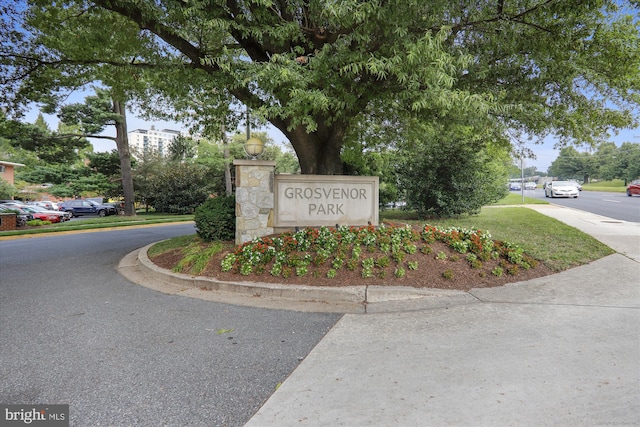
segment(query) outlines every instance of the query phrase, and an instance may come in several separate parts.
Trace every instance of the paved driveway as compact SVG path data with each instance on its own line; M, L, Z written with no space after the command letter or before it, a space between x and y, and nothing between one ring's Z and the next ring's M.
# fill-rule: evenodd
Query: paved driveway
M333 314L320 314L250 308L166 295L130 283L114 270L123 256L138 247L176 235L193 233L193 224L0 241L0 402L12 404L70 404L71 425L86 426L108 425L113 426L242 426L284 380L341 316Z

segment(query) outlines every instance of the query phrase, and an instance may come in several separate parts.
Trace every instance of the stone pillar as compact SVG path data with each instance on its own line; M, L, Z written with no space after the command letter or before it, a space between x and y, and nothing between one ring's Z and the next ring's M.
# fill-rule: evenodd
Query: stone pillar
M269 235L274 233L273 224L274 194L275 161L245 160L234 160L233 164L236 169L235 177L236 221L236 231L235 244L240 245L257 237Z

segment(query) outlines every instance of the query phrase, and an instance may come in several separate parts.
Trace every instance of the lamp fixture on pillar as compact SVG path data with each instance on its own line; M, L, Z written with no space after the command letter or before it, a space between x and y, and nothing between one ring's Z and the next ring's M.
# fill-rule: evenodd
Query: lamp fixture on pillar
M259 138L252 137L247 140L244 145L244 149L247 155L251 157L252 160L256 160L264 151L264 144Z

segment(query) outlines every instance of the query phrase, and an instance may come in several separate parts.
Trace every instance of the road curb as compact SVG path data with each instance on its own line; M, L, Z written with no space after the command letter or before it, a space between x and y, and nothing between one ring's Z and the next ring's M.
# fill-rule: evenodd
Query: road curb
M480 302L474 297L465 291L433 289L421 289L410 287L394 287L361 285L336 288L254 282L235 282L223 281L213 278L187 275L160 268L151 261L147 254L152 243L125 256L118 265L119 272L132 282L164 293L234 304L301 311L352 313L373 313L407 311L448 306L454 304L467 304Z

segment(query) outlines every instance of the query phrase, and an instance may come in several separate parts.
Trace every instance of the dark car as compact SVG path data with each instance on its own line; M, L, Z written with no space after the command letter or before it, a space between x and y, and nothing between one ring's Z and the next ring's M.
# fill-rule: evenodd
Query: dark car
M70 200L59 204L59 210L70 213L72 216L95 215L102 217L116 213L114 206L103 205L91 200Z
M633 195L640 195L640 180L636 180L632 182L627 186L626 194L630 197Z

